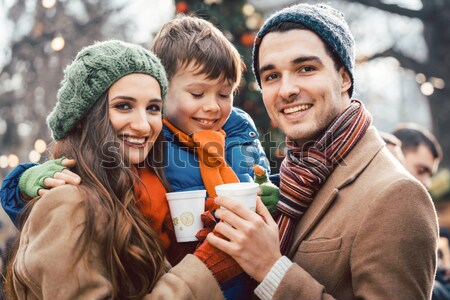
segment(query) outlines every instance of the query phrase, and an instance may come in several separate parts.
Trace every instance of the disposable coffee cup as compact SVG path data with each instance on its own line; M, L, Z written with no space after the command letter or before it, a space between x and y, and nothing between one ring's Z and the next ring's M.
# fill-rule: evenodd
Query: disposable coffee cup
M218 196L226 196L235 200L241 203L254 212L256 209L256 201L257 193L259 189L259 184L255 183L245 182L247 183L236 183L224 184L216 186L215 189Z
M193 191L167 193L166 194L175 231L176 238L178 242L189 242L198 240L195 236L199 230L203 229L203 224L201 220L201 215L204 211L205 205L206 190L197 190Z

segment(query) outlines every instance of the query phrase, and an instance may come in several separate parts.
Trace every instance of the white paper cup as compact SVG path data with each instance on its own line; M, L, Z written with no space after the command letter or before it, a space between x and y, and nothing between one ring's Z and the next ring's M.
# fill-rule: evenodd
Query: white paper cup
M195 234L204 227L200 217L205 208L205 204L206 190L196 190L194 191L178 192L166 193L166 197L168 202L173 223L175 231L176 238L178 242L184 242L197 241Z
M215 189L218 196L226 196L231 198L243 204L252 211L256 211L256 201L257 193L259 189L259 184L255 183L247 182L242 183L236 183L224 184L216 186Z

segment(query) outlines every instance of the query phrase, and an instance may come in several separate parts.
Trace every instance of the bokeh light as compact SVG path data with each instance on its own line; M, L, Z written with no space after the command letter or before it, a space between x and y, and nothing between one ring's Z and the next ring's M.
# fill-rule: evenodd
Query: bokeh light
M261 25L261 20L262 20L260 15L259 14L255 14L251 16L247 18L247 19L245 22L247 28L251 30L258 30Z
M48 9L49 8L53 8L51 7L55 6L56 2L56 0L42 0L41 4L42 4L43 7Z
M64 48L65 44L65 42L64 38L60 36L56 36L51 42L51 46L52 50L56 51L56 52L60 51Z
M8 164L10 168L14 168L15 167L19 164L19 160L18 156L14 154L10 154L9 156L8 154Z
M29 136L32 130L32 128L30 124L26 123L20 123L17 128L17 131L20 136L25 137Z
M41 139L39 139L35 141L34 146L34 150L38 153L40 154L45 152L47 148L47 145L45 141Z
M424 82L420 87L421 92L426 96L429 96L433 94L434 93L434 89L433 85L429 82Z
M248 17L254 14L255 12L255 7L252 5L248 3L244 5L243 4L242 10L243 14Z
M432 77L431 76L430 81L432 84L434 88L439 89L444 89L445 87L445 82L442 78Z
M422 84L426 82L426 76L424 74L420 73L419 72L416 76L416 79L417 83Z
M35 163L39 161L41 157L41 154L38 152L34 150L31 150L29 154L29 159L30 161Z

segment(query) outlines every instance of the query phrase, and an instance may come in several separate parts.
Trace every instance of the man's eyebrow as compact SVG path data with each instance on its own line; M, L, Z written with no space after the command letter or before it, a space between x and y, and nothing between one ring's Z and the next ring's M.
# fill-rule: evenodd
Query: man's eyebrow
M320 64L323 64L321 59L319 57L315 56L301 56L303 57L299 57L291 61L291 64L295 65L296 64L300 64L306 62L316 62ZM267 64L269 65L265 65L260 68L259 69L259 74L261 74L266 71L275 69L275 65L271 64Z
M266 71L268 70L272 70L276 68L275 67L273 64L267 64L269 65L262 66L259 70L259 74L261 74Z
M301 56L303 57L299 57L291 61L292 64L298 64L306 62L313 61L318 63L323 64L320 58L316 56Z

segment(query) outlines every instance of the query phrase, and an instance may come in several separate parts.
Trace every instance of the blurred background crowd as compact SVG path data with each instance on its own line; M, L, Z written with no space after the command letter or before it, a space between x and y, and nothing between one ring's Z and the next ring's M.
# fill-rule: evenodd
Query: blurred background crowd
M262 103L261 96L251 70L251 47L256 33L266 17L274 11L292 3L301 2L317 3L325 1L259 0L115 0L111 1L91 0L0 0L0 146L0 181L19 163L28 161L37 162L45 161L48 144L51 140L45 119L54 103L64 68L81 47L88 45L94 41L114 38L140 44L147 47L162 24L174 17L176 13L195 14L209 20L225 33L242 55L247 65L240 91L235 98L235 105L247 111L254 118L273 171L277 172L284 153L284 136L269 119ZM438 210L442 237L450 237L450 141L450 50L450 0L330 0L326 2L344 12L356 40L357 49L356 84L356 97L362 100L374 117L374 125L381 131L395 135L384 135L386 142L395 146L393 152L411 173L415 172L410 158L420 162L422 168L414 175L428 187ZM425 133L436 147L436 155L429 146L411 148L397 131L401 126L411 127ZM0 254L4 255L8 239L14 235L14 229L0 208ZM448 240L443 239L441 251L442 275L446 279L445 268L450 268L450 257L445 256L448 251Z

